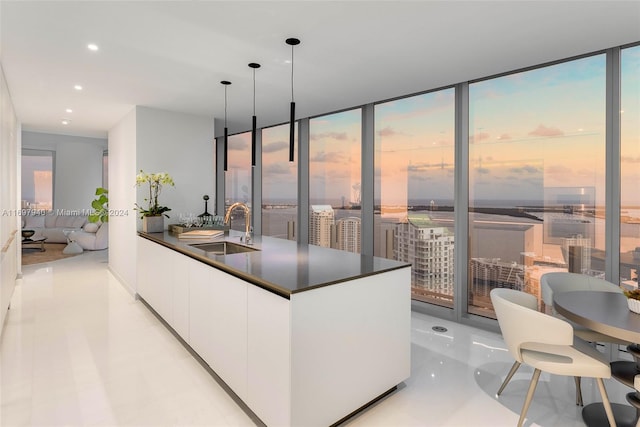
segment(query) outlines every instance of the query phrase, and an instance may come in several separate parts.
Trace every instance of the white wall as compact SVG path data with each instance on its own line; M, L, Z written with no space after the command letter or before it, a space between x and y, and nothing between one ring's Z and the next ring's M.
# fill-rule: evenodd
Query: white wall
M20 269L19 265L21 261L20 252L20 243L18 205L18 198L19 182L18 178L19 166L18 161L20 149L20 127L13 106L11 98L6 82L3 70L0 63L0 183L1 187L0 198L0 265L0 337L4 328L4 323Z
M95 189L102 186L102 162L103 152L107 147L107 139L91 138L23 131L22 136L22 147L27 148L49 150L55 151L54 178L54 209L69 209L74 210L89 209L95 194Z
M165 224L178 222L179 212L190 212L196 215L204 212L204 202L202 198L205 194L210 195L209 210L211 214L215 199L214 172L214 122L212 117L191 115L143 107L137 107L137 171L141 169L147 172L168 172L174 180L176 186L164 188L159 199L159 203L172 209L168 214L170 218ZM142 203L144 198L148 193L148 187L138 189L138 203Z
M135 203L142 203L148 189L135 189L135 176L141 169L149 173L168 172L175 181L175 187L164 188L158 202L173 209L168 213L171 218L165 221L165 226L178 220L179 212L203 213L204 207L203 195L207 193L211 197L209 207L213 206L215 184L214 179L214 124L212 118L167 111L138 106L109 132L109 181L110 209L127 211L130 215L110 218L109 253L110 270L123 282L124 286L135 292L136 286L136 231L141 229L141 222L133 208Z
M125 211L126 215L109 216L109 267L112 272L131 293L135 293L136 285L136 212L132 209L135 201L136 193L134 185L136 172L136 108L129 113L108 133L109 149L109 208L116 212Z

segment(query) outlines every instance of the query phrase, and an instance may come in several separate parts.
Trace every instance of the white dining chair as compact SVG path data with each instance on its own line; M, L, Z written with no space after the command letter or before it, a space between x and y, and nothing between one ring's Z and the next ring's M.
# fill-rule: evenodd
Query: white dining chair
M518 362L526 364L534 368L534 373L529 386L518 423L518 427L522 426L534 394L541 372L546 372L551 374L578 377L591 377L596 379L610 426L616 426L614 417L604 384L603 379L611 377L610 365L601 354L587 343L574 336L573 328L568 322L537 311L537 301L535 296L523 292L505 288L496 288L491 291L490 295L503 337L509 351ZM512 376L515 371L513 367L508 376Z
M569 322L574 329L575 335L586 341L594 343L598 342L625 345L631 344L630 342L592 330L572 322L558 314L553 306L553 294L564 292L590 290L595 291L606 292L623 293L622 289L618 286L605 280L594 277L576 273L564 272L550 272L542 275L540 280L542 299L545 305L553 316L561 318Z

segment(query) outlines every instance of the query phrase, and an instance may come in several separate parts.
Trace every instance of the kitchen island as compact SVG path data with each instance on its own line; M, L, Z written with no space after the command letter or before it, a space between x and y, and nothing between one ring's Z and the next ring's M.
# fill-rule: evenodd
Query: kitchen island
M230 236L215 240L231 242L235 250L225 253L211 249L216 245L199 245L209 241L202 239L180 239L169 233L138 233L138 256L137 293L211 368L266 426L328 426L336 423L393 389L410 376L410 266L405 263L267 237L257 236L251 246L239 244L241 233L232 232Z

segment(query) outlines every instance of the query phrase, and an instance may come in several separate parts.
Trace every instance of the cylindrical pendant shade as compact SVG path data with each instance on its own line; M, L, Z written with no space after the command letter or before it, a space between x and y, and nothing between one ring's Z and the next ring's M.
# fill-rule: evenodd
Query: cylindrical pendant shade
M252 116L252 129L251 150L251 165L254 166L256 165L256 145L257 123L257 118L254 114L254 116Z
M256 106L256 85L255 70L260 68L260 64L256 63L249 63L248 65L253 71L253 108L252 125L251 148L251 165L253 168L256 164L256 145L257 129Z
M224 150L223 159L223 170L227 172L228 156L228 139L227 116L227 86L231 85L230 81L224 80L220 82L224 87L224 129L223 146Z
M289 159L290 163L294 161L294 149L295 127L295 102L290 102L290 130Z
M228 154L228 129L226 126L224 129L224 136L223 140L224 146L224 151L223 162L224 166L223 171L227 171L228 158L227 152Z
M300 40L296 38L288 38L284 41L287 45L291 46L291 92L290 115L290 134L289 161L292 162L294 161L294 148L295 126L295 112L294 89L294 59L293 52L294 46L300 44Z

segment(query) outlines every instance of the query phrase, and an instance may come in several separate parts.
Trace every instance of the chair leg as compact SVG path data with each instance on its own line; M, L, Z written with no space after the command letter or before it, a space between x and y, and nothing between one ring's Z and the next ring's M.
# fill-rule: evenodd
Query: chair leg
M576 405L581 406L583 406L583 403L581 391L581 377L574 377L575 382L576 386Z
M539 369L535 369L529 387L526 397L517 426L522 427L524 421L526 417L526 414L528 410L540 376L541 372Z
M611 427L616 427L616 423L608 396L605 388L604 383L602 378L596 378L597 383L600 391L603 403L604 408L607 415L608 420Z
M504 389L515 373L521 365L521 363L517 361L515 361L506 377L501 386L496 394L496 396L500 396L500 395Z

